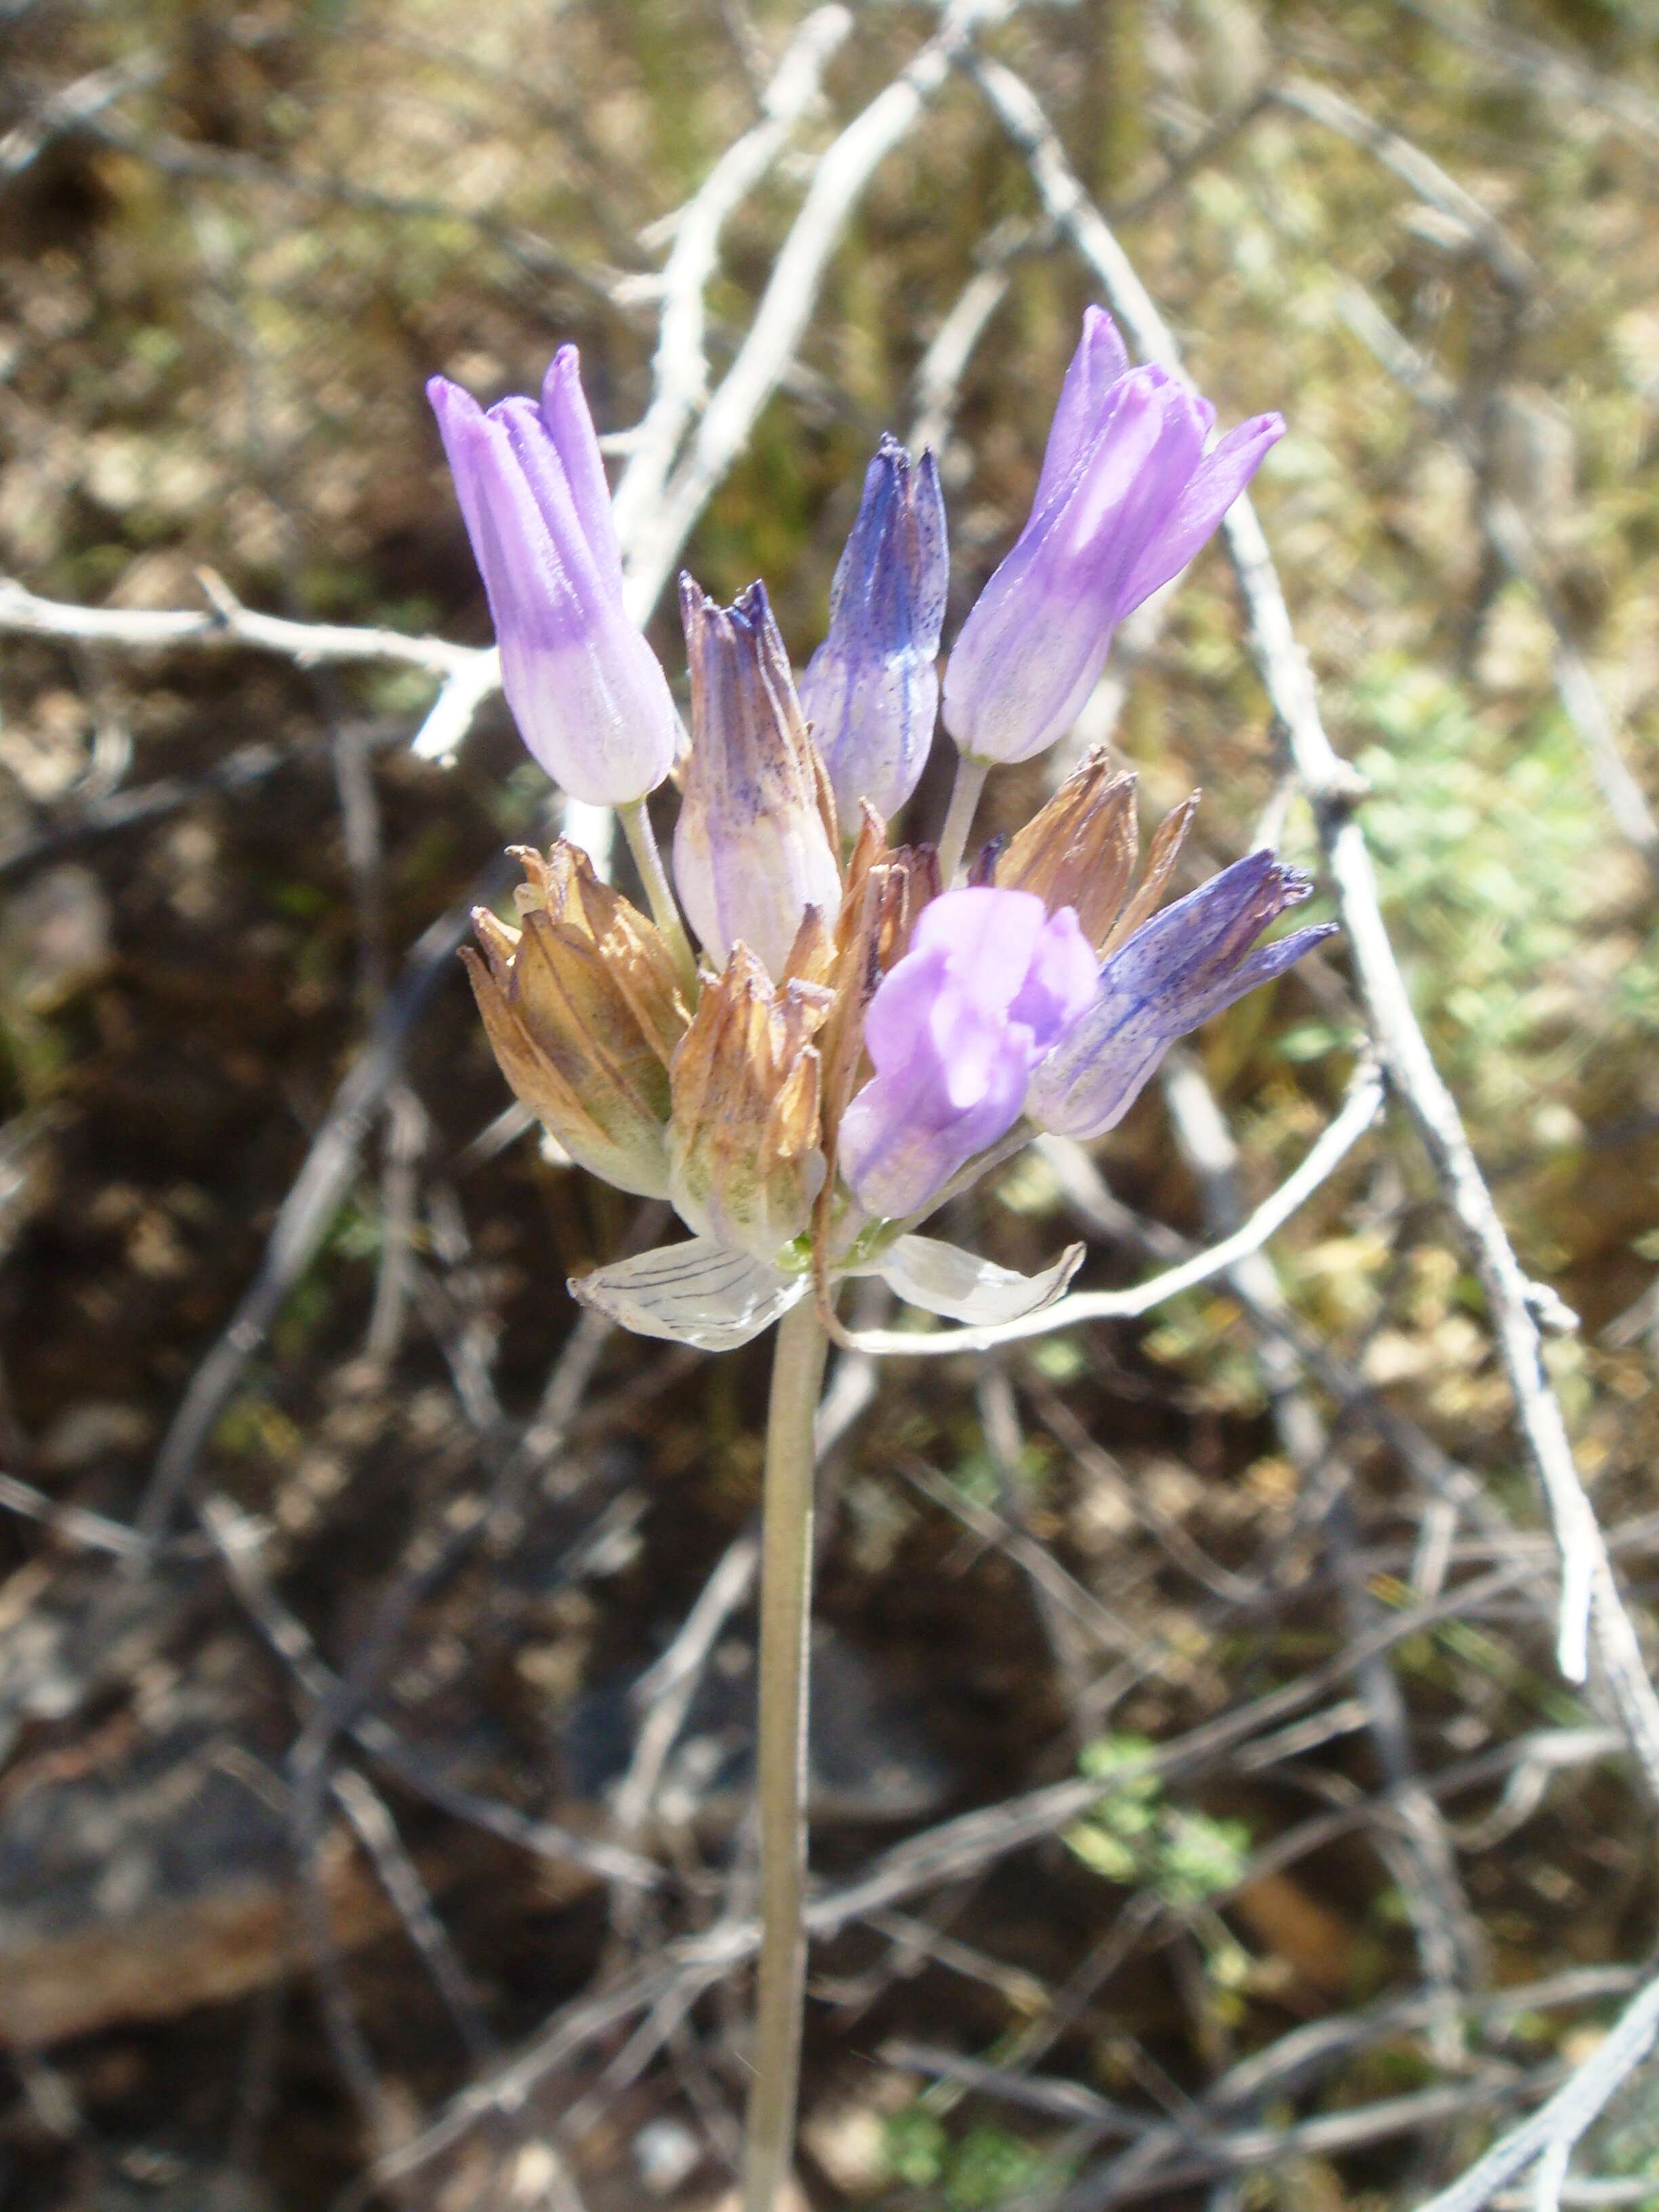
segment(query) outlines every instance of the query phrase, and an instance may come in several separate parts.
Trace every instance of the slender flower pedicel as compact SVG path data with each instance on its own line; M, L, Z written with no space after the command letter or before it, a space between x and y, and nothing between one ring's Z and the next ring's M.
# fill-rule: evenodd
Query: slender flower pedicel
M809 665L800 700L762 585L723 608L682 581L693 727L673 849L674 884L703 951L697 967L641 801L672 764L678 726L661 672L620 605L621 572L603 473L570 348L556 356L540 405L514 399L486 414L441 379L430 387L500 634L506 688L530 748L574 796L617 803L653 912L648 921L563 841L546 858L526 850L518 931L482 912L470 969L491 1044L511 1085L578 1161L623 1188L671 1199L691 1235L574 1279L575 1297L634 1331L714 1351L738 1347L778 1322L766 1451L757 1753L762 1930L743 2212L775 2212L792 2159L804 1978L805 1643L810 1614L813 1419L836 1295L848 1277L876 1273L913 1306L979 1328L1018 1325L1061 1297L1083 1248L1028 1277L915 1231L918 1221L1040 1128L1091 1137L1120 1120L1173 1039L1292 964L1327 929L1256 941L1310 886L1268 852L1254 853L1163 910L1194 800L1175 810L1139 857L1134 782L1102 750L1083 760L1024 830L979 855L970 888L949 888L989 763L1025 759L1063 732L1101 669L1114 623L1191 556L1279 432L1276 416L1247 424L1205 453L1213 414L1191 388L1158 368L1130 369L1109 319L1092 310L1060 396L1030 523L966 622L945 678L945 720L963 751L940 846L891 844L886 818L912 795L933 734L945 560L944 516L933 465L883 441L835 584L830 634Z
M861 800L890 817L911 795L925 766L934 731L939 695L936 663L945 604L949 566L945 514L934 456L925 451L917 462L891 437L884 437L868 469L859 513L831 586L830 632L808 664L800 685L800 701L830 778L844 834L855 826Z
M965 757L975 763L1018 763L1042 750L1070 728L1100 675L1116 623L1193 558L1284 429L1276 414L1249 420L1205 452L1215 411L1184 380L1154 364L1129 369L1121 338L1104 311L1091 307L1062 391L1030 518L1015 546L991 578L967 618L947 664L944 684L945 723Z
M566 345L549 368L539 404L526 398L507 398L484 412L465 390L438 376L428 386L496 630L504 690L527 748L553 779L578 800L622 806L639 800L662 781L675 761L680 725L661 665L623 605L623 572L604 466L580 380L576 349Z
M807 734L786 653L762 584L753 584L728 608L720 608L688 577L681 578L681 601L690 675L693 743L674 845L674 879L684 909L712 963L723 969L733 945L743 942L773 976L780 976L806 910L814 907L827 923L839 908L842 884L834 804L821 761Z

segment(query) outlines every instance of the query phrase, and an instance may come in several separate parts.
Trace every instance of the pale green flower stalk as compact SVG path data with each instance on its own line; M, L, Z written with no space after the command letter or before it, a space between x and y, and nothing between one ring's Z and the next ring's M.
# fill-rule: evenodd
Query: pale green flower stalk
M884 440L835 584L830 634L807 672L808 719L762 586L721 609L684 580L692 726L669 882L646 808L682 750L680 724L662 667L626 610L608 488L571 348L555 358L539 403L511 398L486 411L441 378L429 387L498 634L506 694L532 753L574 798L617 808L637 863L651 916L600 880L575 845L525 852L517 928L481 910L470 971L491 1045L508 1083L576 1162L626 1190L670 1199L691 1235L572 1281L574 1297L635 1332L721 1352L778 1323L766 1439L757 1734L762 1934L744 2179L744 2212L775 2212L793 2160L805 1963L807 1650L812 1553L813 1425L840 1282L872 1273L923 1310L978 1326L1015 1323L1058 1299L1083 1255L1079 1246L1029 1278L915 1231L927 1215L1042 1127L1089 1137L1121 1119L1174 1039L1286 967L1328 932L1313 927L1258 947L1261 933L1310 887L1267 851L1249 855L1160 913L1191 804L1157 833L1138 885L1133 781L1092 754L1006 851L981 855L970 888L951 889L989 767L1029 758L1065 732L1099 674L1115 623L1197 550L1279 431L1264 416L1212 445L1209 404L1162 369L1129 369L1110 321L1092 309L1060 401L1030 522L963 625L943 681L945 719L963 750L941 846L890 844L883 815L908 801L933 738L946 542L936 469Z

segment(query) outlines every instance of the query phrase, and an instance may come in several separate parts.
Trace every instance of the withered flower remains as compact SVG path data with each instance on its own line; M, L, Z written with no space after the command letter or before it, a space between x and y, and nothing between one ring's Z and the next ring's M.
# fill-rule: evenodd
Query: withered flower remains
M1269 852L1256 852L1164 907L1196 794L1158 830L1139 873L1135 784L1100 751L1084 759L1024 830L978 860L969 889L945 884L932 847L890 845L884 817L910 796L932 740L939 690L934 661L945 595L945 521L933 462L883 441L836 581L830 634L798 690L762 585L723 608L682 580L693 730L672 852L675 888L703 955L694 977L655 846L641 860L655 921L603 881L575 846L525 851L517 928L481 910L470 971L492 1047L512 1087L576 1161L625 1189L671 1200L692 1236L577 1279L574 1294L633 1329L716 1349L739 1345L836 1276L878 1272L902 1297L931 1311L984 1324L1015 1321L1060 1296L1080 1253L1027 1279L914 1231L925 1214L1037 1128L1091 1137L1119 1121L1174 1039L1285 969L1329 931L1317 927L1260 945L1261 934L1311 886ZM1209 446L1214 410L1166 371L1129 368L1110 320L1092 309L1060 402L1030 523L963 626L943 687L946 719L969 763L1026 758L1066 732L1101 669L1115 622L1199 549L1279 431L1267 416ZM556 361L541 406L508 400L486 415L440 380L434 392L499 629L508 691L532 750L573 794L632 804L668 770L678 731L661 667L621 611L619 561L597 446L568 348Z
M586 853L562 840L544 860L531 848L514 848L529 878L518 893L520 927L515 932L482 908L473 915L483 956L463 951L492 1048L514 1090L577 1162L624 1189L657 1197L669 1194L669 1162L665 1139L672 1098L669 1066L690 1021L672 958L656 926L595 875Z

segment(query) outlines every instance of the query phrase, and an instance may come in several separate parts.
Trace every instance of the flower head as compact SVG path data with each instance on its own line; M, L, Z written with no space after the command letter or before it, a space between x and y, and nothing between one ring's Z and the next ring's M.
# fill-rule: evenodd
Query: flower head
M661 665L623 607L621 562L601 456L580 385L576 349L565 345L549 368L539 404L527 398L508 398L485 412L463 389L439 376L428 385L475 556L484 582L500 649L503 687L526 746L551 777L574 798L595 804L628 804L654 788L672 767L680 738L678 720Z
M1173 1042L1286 969L1333 932L1333 925L1308 927L1253 951L1264 928L1310 891L1310 878L1264 849L1252 853L1143 924L1105 961L1093 1002L1036 1073L1027 1103L1032 1119L1047 1130L1079 1138L1097 1137L1119 1122Z
M1015 546L989 580L966 620L948 662L944 685L945 720L964 755L985 762L1018 762L1040 752L1070 727L1099 676L1117 622L1178 572L1207 538L1284 428L1276 414L1253 418L1205 451L1215 411L1184 380L1154 364L1129 369L1121 338L1104 311L1091 307L1061 392L1030 516Z
M951 809L949 862L930 844L890 844L886 816L910 796L933 734L946 550L937 472L884 439L832 589L830 631L797 690L763 586L722 607L681 580L693 723L673 850L673 881L705 956L699 973L675 955L679 917L640 809L630 836L659 921L647 921L569 843L526 853L518 930L484 911L474 916L483 953L465 956L490 1041L507 1081L577 1161L625 1189L672 1199L690 1237L593 1270L570 1285L577 1298L636 1332L717 1350L744 1345L805 1295L832 1303L841 1279L873 1272L908 1304L975 1325L1012 1325L1060 1297L1083 1248L1027 1276L914 1231L915 1221L988 1168L1018 1122L1091 1137L1118 1121L1175 1038L1286 968L1328 931L1306 928L1265 946L1257 939L1310 885L1269 853L1255 853L1160 913L1194 802L1176 808L1139 858L1134 787L1103 749L1085 759L1022 831L980 854L969 888L950 890L960 812ZM1130 369L1111 322L1093 311L1060 398L1030 523L969 618L945 681L946 720L975 761L1024 758L1062 730L1096 677L1116 617L1174 573L1207 534L1279 430L1266 416L1205 452L1212 412L1191 388L1158 368ZM629 804L667 772L679 732L661 670L623 610L621 564L599 452L568 347L554 362L540 404L514 398L486 413L442 379L430 387L499 629L505 684L532 748L575 797Z
M669 1063L689 1022L673 959L655 926L598 878L580 848L562 840L545 859L529 848L516 848L530 879L517 894L523 927L515 933L483 908L472 915L483 953L463 952L495 1055L515 1092L577 1161L626 1190L665 1196L670 1186L665 1134L671 1104Z
M861 799L890 816L910 797L921 774L933 738L939 690L936 665L949 571L945 514L934 457L925 451L917 463L892 437L884 437L866 473L860 507L831 585L830 633L809 662L800 686L801 702L829 773L843 827L854 823Z
M808 907L833 922L842 891L834 803L820 759L805 728L786 653L762 584L752 584L729 608L720 608L688 577L681 578L681 600L690 674L693 742L674 845L674 880L687 915L713 964L723 969L734 945L744 943L773 977L780 976Z
M977 887L945 893L923 909L912 934L910 950L889 972L870 1000L864 1042L877 1073L852 1100L841 1122L839 1164L848 1188L869 1212L892 1219L922 1212L968 1161L1006 1134L1020 1115L1032 1071L1091 1001L1097 983L1095 960L1070 908L1049 916L1040 898L1028 892Z

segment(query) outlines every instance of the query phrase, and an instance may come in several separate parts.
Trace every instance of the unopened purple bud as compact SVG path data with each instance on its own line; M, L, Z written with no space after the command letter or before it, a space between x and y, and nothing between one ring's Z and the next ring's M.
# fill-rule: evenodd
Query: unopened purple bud
M779 978L808 907L832 923L839 908L842 890L834 805L822 763L807 734L786 653L763 586L756 582L728 608L720 608L688 577L681 578L681 600L690 668L693 738L674 846L674 879L687 915L714 966L723 969L735 944L746 945L775 981Z
M1121 1120L1173 1042L1289 967L1315 945L1334 933L1334 925L1308 927L1253 951L1258 937L1279 915L1310 895L1310 879L1264 848L1248 855L1146 922L1104 963L1094 1002L1036 1071L1030 1091L1029 1112L1043 1128L1077 1138L1098 1137Z
M1050 915L1034 894L980 887L947 892L922 909L908 951L877 988L865 1018L865 1044L877 1072L848 1105L840 1125L839 1166L851 1190L871 1213L896 1220L924 1212L962 1166L1006 1133L1020 1116L1032 1070L1089 1005L1096 990L1097 964L1072 908Z
M679 724L664 671L623 605L621 561L601 456L580 381L577 349L566 345L549 368L539 404L527 398L509 398L484 412L466 392L441 376L428 384L472 548L484 582L501 654L503 688L526 746L550 776L573 797L593 804L626 805L644 796L666 776L678 748Z
M1098 679L1117 623L1177 573L1204 544L1284 428L1280 416L1267 414L1242 424L1205 453L1214 410L1188 382L1156 364L1127 369L1121 339L1104 311L1091 308L1056 410L1036 495L1024 530L972 608L950 657L944 682L945 722L963 753L979 761L1009 763L1030 758L1066 733Z
M830 632L807 666L800 688L801 702L831 780L842 823L855 823L861 799L890 818L912 793L926 763L937 715L939 685L936 661L945 603L948 563L945 510L933 455L925 451L917 463L891 436L885 436L867 471L859 513L831 586Z

